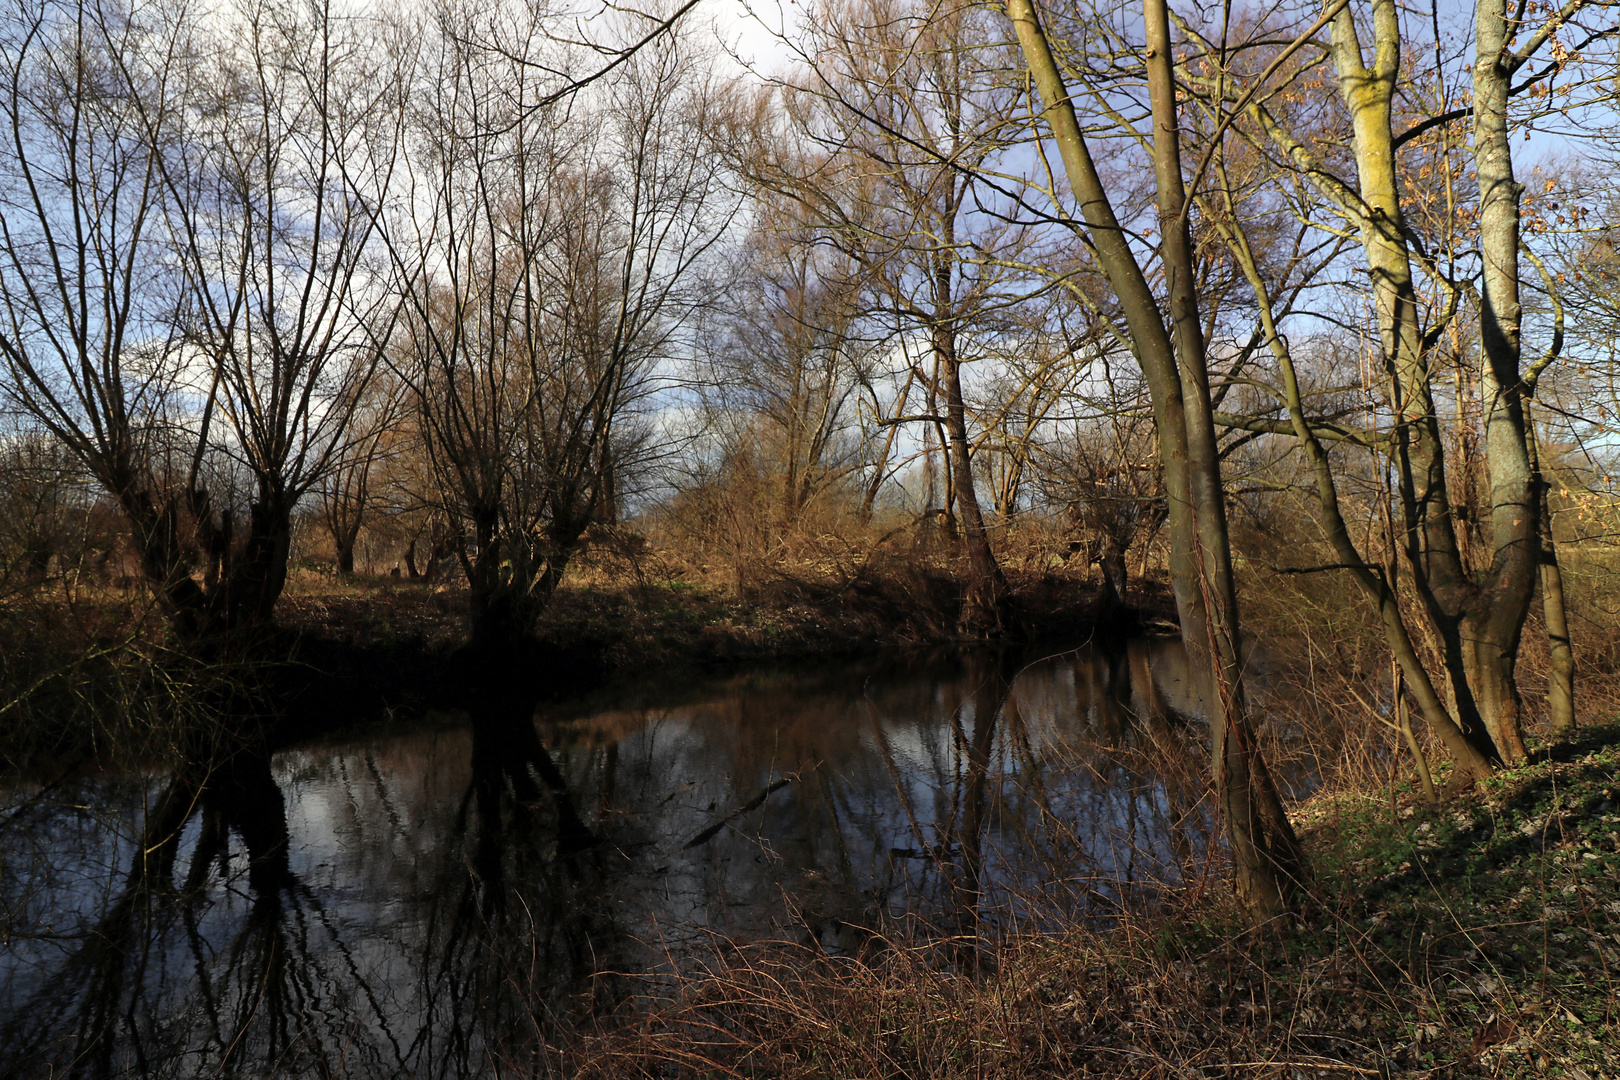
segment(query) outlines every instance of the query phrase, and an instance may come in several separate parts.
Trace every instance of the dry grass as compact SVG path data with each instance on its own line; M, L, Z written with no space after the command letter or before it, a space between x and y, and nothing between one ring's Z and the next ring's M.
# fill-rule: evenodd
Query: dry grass
M1615 843L1614 789L1620 773L1620 730L1611 729L1541 756L1537 764L1502 777L1490 794L1433 812L1407 803L1391 816L1385 792L1339 788L1319 795L1301 813L1319 876L1312 903L1301 917L1245 933L1224 894L1190 890L1145 907L1006 942L991 962L964 965L951 940L872 936L855 957L830 957L816 948L779 944L717 948L710 962L677 981L649 987L652 1006L630 1024L569 1042L552 1061L558 1074L579 1077L805 1077L1010 1078L1091 1075L1129 1077L1616 1076L1620 1051L1611 1038L1620 1019L1615 979L1620 976L1620 846Z

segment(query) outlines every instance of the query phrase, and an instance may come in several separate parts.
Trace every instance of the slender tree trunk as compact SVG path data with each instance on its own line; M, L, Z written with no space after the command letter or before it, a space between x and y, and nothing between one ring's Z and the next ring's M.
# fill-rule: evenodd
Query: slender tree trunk
M1548 698L1551 728L1555 733L1567 733L1577 727L1574 700L1576 668L1565 606L1562 578L1550 521L1544 525L1541 571L1545 619L1549 642L1550 660L1548 682Z
M933 333L933 343L946 401L945 425L956 505L959 511L970 568L970 582L960 619L962 631L974 636L993 636L1005 630L1006 580L993 552L977 498L968 447L964 406L955 336L949 328L936 326Z
M1204 658L1213 675L1206 706L1211 712L1213 768L1242 894L1254 912L1273 915L1289 906L1291 888L1305 877L1305 858L1253 736L1244 686L1239 615L1206 360L1206 349L1199 312L1187 200L1182 174L1172 49L1166 0L1145 0L1144 12L1147 70L1153 117L1153 155L1169 306L1186 423L1189 479L1206 609Z
M1148 61L1154 100L1154 152L1163 224L1183 239L1166 245L1165 260L1171 269L1172 313L1183 358L1199 353L1184 372L1150 287L1126 240L1098 174L1031 0L1008 0L1006 5L1057 143L1096 256L1120 300L1132 344L1150 388L1169 505L1173 578L1183 633L1210 717L1215 775L1240 895L1256 922L1283 911L1307 872L1305 858L1250 732L1242 686L1235 599L1204 365L1186 234L1166 12L1161 1L1146 10L1149 39Z
M1548 701L1551 727L1555 733L1567 733L1576 727L1574 704L1575 667L1561 572L1553 529L1551 505L1547 495L1549 486L1541 466L1533 419L1526 401L1525 410L1527 446L1539 493L1540 523L1540 566L1544 619L1549 641Z
M955 495L952 449L944 418L932 420L932 437L940 455L942 466L938 472L943 489L940 501L940 509L946 520L952 523L949 533L954 539ZM936 347L933 357L932 375L927 384L927 414L939 418L939 397L943 388L940 355ZM926 465L928 471L930 500L935 493L934 487L935 473L932 447L925 441Z
M865 490L860 509L860 519L863 524L869 524L874 510L876 499L887 476L888 462L900 427L899 422L887 424L882 447L873 465L873 475ZM894 405L896 418L904 414L916 374L915 367L908 367L907 377ZM874 414L876 402L874 393Z
M1429 804L1436 804L1440 801L1426 757L1414 734L1410 721L1410 711L1407 705L1399 666L1396 666L1393 682L1394 710L1396 715L1396 725L1413 758L1425 799Z

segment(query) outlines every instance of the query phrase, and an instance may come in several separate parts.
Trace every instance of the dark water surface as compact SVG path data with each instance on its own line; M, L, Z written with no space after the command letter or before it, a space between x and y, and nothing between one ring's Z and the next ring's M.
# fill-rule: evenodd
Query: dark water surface
M569 1026L628 1008L661 976L712 954L718 939L788 938L842 953L872 947L871 930L952 941L956 958L1056 911L1102 913L1122 889L1148 889L1198 867L1208 839L1201 767L1206 733L1190 716L1179 644L1137 642L1047 656L973 653L757 670L696 687L650 681L542 712L538 723L463 715L412 730L335 739L177 774L112 773L53 790L5 790L0 852L0 1075L486 1075Z

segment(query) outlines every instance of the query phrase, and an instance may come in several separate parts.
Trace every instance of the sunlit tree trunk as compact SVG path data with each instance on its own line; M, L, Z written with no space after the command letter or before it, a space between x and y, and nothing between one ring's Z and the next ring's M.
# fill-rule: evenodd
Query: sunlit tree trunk
M1082 134L1065 85L1030 0L1007 0L1007 8L1057 143L1093 249L1121 303L1132 343L1150 388L1169 503L1173 579L1183 633L1211 722L1213 767L1239 895L1257 922L1286 910L1307 872L1307 862L1254 740L1243 692L1239 630L1202 338L1198 323L1179 158L1178 133L1166 10L1161 0L1146 4L1147 57L1154 116L1153 149L1176 341L1173 345L1156 300L1118 222Z
M1515 181L1507 112L1513 56L1509 46L1519 20L1510 16L1508 0L1479 0L1476 11L1476 62L1474 68L1474 161L1479 187L1482 270L1481 335L1484 353L1482 373L1493 548L1491 572L1469 607L1464 623L1475 643L1478 682L1487 701L1485 720L1499 749L1510 762L1524 761L1526 754L1520 731L1521 704L1515 674L1521 632L1532 599L1541 553L1541 494L1529 456L1520 366L1522 317L1519 266L1521 185Z
M1461 728L1478 732L1482 719L1466 676L1472 650L1462 631L1462 614L1472 590L1458 548L1445 472L1444 453L1432 389L1398 187L1391 117L1400 61L1399 13L1392 0L1374 0L1372 22L1374 42L1372 66L1366 65L1353 11L1347 6L1332 23L1332 55L1343 97L1350 114L1360 202L1360 237L1371 276L1374 305L1395 415L1394 458L1405 533L1405 549L1416 589L1438 634Z
M1532 469L1537 481L1540 507L1540 578L1542 587L1544 620L1549 643L1548 702L1550 726L1555 733L1567 733L1576 727L1574 703L1576 671L1560 566L1552 524L1551 506L1547 495L1549 486L1542 468L1533 419L1527 401L1525 405L1526 434Z

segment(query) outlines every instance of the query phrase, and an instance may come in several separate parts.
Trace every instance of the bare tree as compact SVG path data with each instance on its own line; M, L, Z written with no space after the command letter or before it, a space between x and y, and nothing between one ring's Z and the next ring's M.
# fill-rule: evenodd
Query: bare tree
M215 35L202 35L183 9L37 5L19 10L7 51L8 173L2 292L10 323L3 344L17 401L72 450L118 502L131 525L144 574L181 630L197 635L266 624L284 584L293 508L325 471L369 372L386 300L366 282L374 217L387 189L400 98L371 20L335 17L328 9L252 6L222 16ZM235 461L254 483L243 529L235 529L235 508L207 483L216 455Z
M1421 700L1432 681L1438 693L1422 709L1442 734L1455 728L1467 741L1448 738L1463 778L1481 776L1490 759L1522 759L1519 698L1513 672L1542 553L1540 483L1524 404L1536 375L1520 366L1518 188L1507 143L1509 97L1533 89L1563 65L1559 60L1532 71L1531 59L1565 26L1587 43L1613 31L1579 24L1580 2L1532 25L1487 4L1477 12L1471 106L1449 90L1437 40L1427 43L1415 28L1432 25L1380 0L1367 6L1332 4L1297 39L1298 63L1267 42L1237 49L1181 23L1209 77L1194 76L1220 123L1276 155L1280 189L1313 191L1315 202L1294 198L1295 211L1326 235L1355 235L1369 280L1387 418L1371 417L1372 430L1350 431L1307 413L1285 371L1277 394L1297 415L1292 423L1313 459L1327 530L1339 554L1381 608L1391 644ZM1351 548L1332 508L1328 460L1309 447L1311 439L1346 439L1388 454L1399 516L1399 551L1416 612L1402 614L1393 568L1376 570ZM1478 184L1483 296L1469 279L1471 232L1458 208ZM1298 92L1327 63L1338 93L1316 110L1298 111ZM1437 377L1447 359L1455 365L1454 431L1445 431ZM1436 657L1437 677L1419 677L1405 624L1413 624ZM1480 315L1482 362L1474 366L1461 326L1472 304ZM1464 171L1461 139L1448 126L1474 117L1473 176ZM1415 75L1409 50L1415 45L1436 50L1430 69ZM1483 451L1469 414L1470 383L1477 384ZM1274 324L1263 335L1279 358L1287 348L1282 331ZM1260 279L1250 243L1229 230L1229 240L1250 247L1248 277ZM1218 162L1221 144L1211 146L1201 160ZM1457 443L1456 461L1447 464L1448 438ZM1474 491L1475 458L1484 481Z
M826 242L858 266L871 287L874 308L895 319L897 332L920 340L914 375L929 400L927 412L909 419L934 425L946 465L948 490L961 519L972 578L962 617L963 629L983 634L1003 628L1007 586L994 554L977 493L970 456L972 443L961 372L985 350L980 335L992 332L998 311L1023 299L1030 283L1010 262L1029 234L1026 227L978 210L1006 198L983 179L997 172L1018 132L1014 114L1018 94L997 59L1007 48L982 10L969 5L901 6L842 0L814 8L794 46L805 70L780 88L785 114L779 119L762 109L752 122L762 136L750 144L741 164L751 180L776 198L797 200Z
M496 12L441 8L414 91L417 114L409 189L388 240L406 307L408 344L397 373L410 386L443 510L463 538L457 550L471 588L473 640L503 647L527 639L590 524L610 514L619 496L633 424L654 366L675 348L681 316L704 297L703 262L729 222L729 203L720 195L718 163L702 136L715 95L689 42L669 37L645 46L586 96L556 99L552 71L566 62L542 21L526 7L516 4Z
M82 465L66 447L47 432L30 425L7 425L0 436L0 585L6 588L41 583L55 570L65 574L75 556L82 558L89 538L90 495Z
M333 450L327 470L316 486L321 514L335 547L335 570L340 574L352 574L355 569L355 550L363 527L367 522L383 487L388 483L391 460L400 450L402 413L407 399L402 387L381 372L365 387L361 404L350 409L343 443Z
M859 388L871 382L872 346L861 327L860 282L849 262L815 247L811 233L796 226L790 211L775 216L763 207L747 246L750 270L730 288L719 338L704 362L701 383L727 455L746 449L765 475L771 505L762 508L773 531L791 530L814 500L854 474L862 464L851 428Z
M168 158L183 134L185 105L196 91L199 45L195 28L182 13L157 5L131 9L117 3L57 3L52 0L18 0L0 21L0 109L4 110L5 143L0 149L0 223L0 352L7 366L6 391L21 409L62 442L113 497L130 525L143 574L180 628L198 630L206 598L190 574L198 553L193 529L205 432L187 428L184 395L191 374L175 320L184 285L168 253L166 228Z
M227 20L229 43L209 71L220 90L194 105L183 160L170 174L176 191L171 214L189 284L183 315L189 345L212 363L220 419L228 434L221 449L238 460L254 484L238 551L233 551L215 601L218 617L228 626L267 623L284 584L294 507L321 481L347 444L351 418L364 399L393 319L393 303L375 272L378 213L387 200L398 154L404 101L400 51L386 41L380 21L336 14L326 6L292 8L251 0Z
M1167 510L1146 389L1139 377L1121 368L1121 358L1102 353L1092 361L1079 385L1067 386L1064 415L1051 423L1033 448L1033 467L1046 502L1063 509L1075 531L1067 558L1079 553L1098 565L1102 586L1101 612L1105 618L1118 614L1126 602L1129 578L1127 557L1132 546L1151 544L1164 522Z

